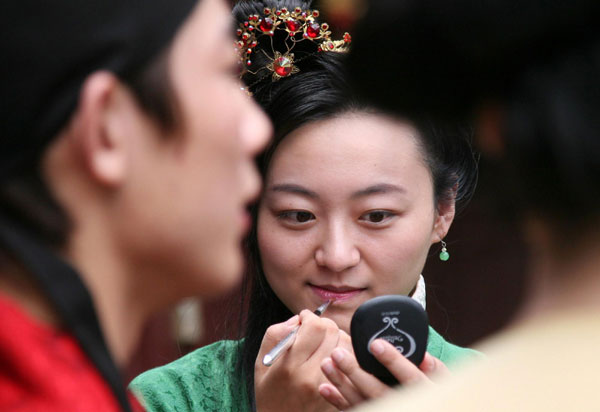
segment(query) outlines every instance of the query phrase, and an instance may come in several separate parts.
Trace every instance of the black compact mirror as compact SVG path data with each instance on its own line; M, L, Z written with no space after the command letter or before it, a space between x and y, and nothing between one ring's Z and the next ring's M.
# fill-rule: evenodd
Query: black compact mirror
M410 297L399 295L386 295L371 299L361 305L354 314L351 323L351 335L354 351L359 364L363 369L379 378L383 382L389 385L395 385L399 383L392 374L380 363L372 355L369 350L370 343L374 340L380 338L390 342L403 355L416 365L420 365L425 355L428 338L429 327L427 314L421 305Z

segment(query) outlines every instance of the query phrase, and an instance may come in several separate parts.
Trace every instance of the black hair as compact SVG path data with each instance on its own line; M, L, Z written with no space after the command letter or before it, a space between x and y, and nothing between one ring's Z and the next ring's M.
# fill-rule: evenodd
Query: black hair
M589 223L598 224L600 215L600 96L600 40L584 50L577 48L548 61L528 68L509 90L503 100L504 117L502 134L506 142L506 171L512 187L514 196L521 200L519 207L523 213L535 214L554 225L557 233L572 235L587 232Z
M39 161L34 167L29 167L0 183L0 213L26 230L38 240L52 249L59 249L65 245L71 229L70 219L51 193L40 169L41 165ZM141 108L165 131L173 130L176 125L177 108L168 70L168 53L171 48L167 47L145 66L125 80ZM0 248L0 255L4 252Z
M265 66L272 60L273 50L286 50L284 44L287 34L284 30L276 30L272 39L268 36L258 36L258 44L251 56L252 64L242 78L258 103L267 113L274 125L274 140L258 160L258 166L263 178L266 176L271 158L279 143L291 132L308 123L331 118L351 112L361 112L388 115L355 95L347 80L345 54L318 52L316 43L309 41L298 42L292 51L295 55L299 72L288 77L274 81ZM432 176L436 205L456 198L458 207L468 201L474 189L477 178L477 163L469 142L469 134L462 128L432 122L426 115L408 120L416 127L419 135L418 144ZM242 323L244 343L238 346L238 365L235 374L245 382L248 397L254 409L254 365L265 331L271 325L286 320L293 315L274 293L266 280L262 267L257 239L257 204L253 208L254 224L247 240L249 268L242 290L244 301L239 319ZM271 0L257 1L241 0L232 10L238 24L242 24L253 14L263 15L263 8L280 9L284 7L292 10L297 7L308 10L312 3L299 0Z
M499 194L510 201L510 215L537 215L556 226L558 234L571 227L576 233L592 221L597 225L600 212L600 111L600 27L597 23L600 13L600 2L593 0L559 1L482 0L476 4L467 0L458 0L454 2L409 0L401 2L390 0L374 0L356 35L356 41L350 55L353 82L364 96L391 110L403 113L409 106L418 111L433 111L437 117L462 119L474 116L482 105L491 103L499 108L501 133L506 152L502 162L491 159L503 181ZM374 41L392 35L403 39L394 43ZM397 75L392 83L380 81L393 74ZM392 59L394 65L380 65Z

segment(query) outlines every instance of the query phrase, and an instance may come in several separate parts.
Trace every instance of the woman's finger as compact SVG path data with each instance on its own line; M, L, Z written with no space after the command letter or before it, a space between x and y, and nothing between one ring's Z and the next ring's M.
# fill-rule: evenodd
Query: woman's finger
M336 368L340 370L352 383L361 396L367 399L378 397L382 395L389 390L389 387L383 383L373 375L361 369L354 355L342 348L337 348L332 352L331 357ZM346 394L340 389L345 397Z
M351 338L347 333L340 329L339 332L338 346L345 349L349 352L353 354L354 354L354 350L352 344Z
M338 346L339 336L339 329L337 325L333 320L326 318L319 318L320 327L325 328L325 333L317 349L311 354L311 358L318 360L318 364L320 364L322 360L330 355L334 348Z
M429 378L415 365L404 356L392 345L388 342L382 339L377 339L372 342L370 346L370 351L373 356L402 384L411 384L423 381L429 382Z
M426 352L424 359L419 367L428 377L432 377L434 374L436 378L450 374L450 372L446 365L440 360L432 355Z
M332 321L323 319L317 316L309 310L303 310L300 314L300 328L296 337L296 341L289 350L290 356L302 363L310 359L325 341L329 338L329 340L334 339L336 343L338 338L337 325ZM321 357L327 356L336 344L334 343L329 345L329 350L325 353ZM316 366L320 365L320 359Z
M321 369L330 382L345 399L349 405L356 405L365 400L365 397L359 392L346 375L336 368L331 358L325 358L321 364Z
M340 411L349 409L351 406L337 389L336 387L329 383L322 383L318 389L320 394L323 398Z

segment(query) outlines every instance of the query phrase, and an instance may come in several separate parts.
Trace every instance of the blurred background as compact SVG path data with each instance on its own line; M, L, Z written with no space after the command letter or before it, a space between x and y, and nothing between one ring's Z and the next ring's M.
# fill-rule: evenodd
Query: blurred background
M433 246L423 272L427 287L427 309L431 325L451 342L463 346L470 346L492 334L510 321L521 306L527 285L525 277L527 258L527 250L513 219L508 220L506 210L510 210L510 199L498 199L496 189L502 182L492 180L488 171L494 166L482 159L480 163L480 175L478 187L474 197L464 211L456 218L446 239L448 250L451 256L447 263L438 260L439 246ZM133 360L125 372L128 381L143 371L169 362L197 348L224 338L236 338L239 331L238 315L241 295L239 288L226 296L213 301L188 300L172 310L159 314L148 323L141 342ZM322 0L313 2L313 7L321 10L322 18L338 32L352 31L352 26L364 11L364 4L359 0Z

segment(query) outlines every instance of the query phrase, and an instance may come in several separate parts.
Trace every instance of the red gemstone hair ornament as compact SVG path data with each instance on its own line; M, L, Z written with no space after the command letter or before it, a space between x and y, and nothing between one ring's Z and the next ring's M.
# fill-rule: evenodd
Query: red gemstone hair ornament
M320 23L316 20L319 16L319 10L303 10L297 6L293 11L286 8L277 9L265 8L262 16L255 14L248 17L247 21L240 24L237 33L239 40L234 43L239 51L242 69L240 78L247 72L255 74L260 70L266 69L272 72L272 80L276 81L282 78L287 77L299 71L295 63L302 59L296 60L292 51L296 44L302 41L311 41L317 44L319 52L348 52L351 41L351 34L345 33L342 40L334 40L330 38L331 34L328 23ZM272 58L263 49L259 50L270 60L270 63L254 72L248 70L252 63L251 59L255 48L258 44L258 37L267 36L271 37ZM277 30L288 32L285 41L286 48L285 52L275 51L273 47L273 36Z

